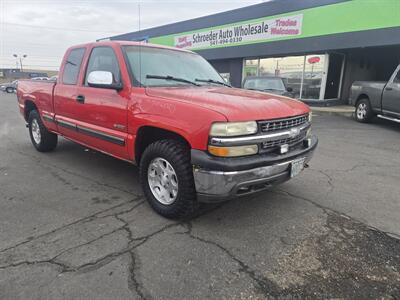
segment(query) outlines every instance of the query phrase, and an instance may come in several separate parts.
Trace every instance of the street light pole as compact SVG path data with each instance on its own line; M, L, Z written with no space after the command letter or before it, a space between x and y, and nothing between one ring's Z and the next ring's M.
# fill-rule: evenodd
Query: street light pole
M20 67L20 71L23 72L23 69L22 60L26 58L27 56L26 54L18 56L17 54L13 54L13 58L14 56L17 60L18 63L18 59L19 57Z

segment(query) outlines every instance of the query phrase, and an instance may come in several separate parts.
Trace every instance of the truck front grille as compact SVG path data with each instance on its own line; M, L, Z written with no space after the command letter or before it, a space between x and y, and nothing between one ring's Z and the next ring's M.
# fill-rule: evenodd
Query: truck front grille
M262 149L267 150L276 150L274 149L278 147L287 144L290 146L296 145L304 140L306 136L306 133L304 132L299 135L293 138L288 138L271 141L265 142L262 143Z
M308 119L308 115L301 115L303 116L298 116L290 118L282 119L267 121L263 121L259 122L261 132L271 132L280 130L289 129L293 127L299 126L306 123Z

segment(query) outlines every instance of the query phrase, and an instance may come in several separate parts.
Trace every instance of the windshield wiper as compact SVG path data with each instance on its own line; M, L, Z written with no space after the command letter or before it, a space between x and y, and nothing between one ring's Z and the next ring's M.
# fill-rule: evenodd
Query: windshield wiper
M191 84L196 86L200 86L200 85L192 81L186 79L174 77L169 75L165 76L155 75L146 75L146 78L149 79L156 79L167 80L179 82Z
M71 64L72 66L76 66L78 65L68 60L66 62L67 64Z
M267 88L269 89L263 89L263 91L285 91L281 89Z
M229 87L233 87L232 86L224 82L219 81L211 79L195 79L196 82L200 82L211 83L217 84Z

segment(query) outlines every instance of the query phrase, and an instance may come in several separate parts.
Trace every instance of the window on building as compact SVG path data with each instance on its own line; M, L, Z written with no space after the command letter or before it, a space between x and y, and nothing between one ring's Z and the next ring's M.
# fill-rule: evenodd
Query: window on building
M305 57L305 63L303 85L301 99L320 99L321 86L323 78L325 62L325 55L310 55Z
M66 84L71 85L75 85L77 82L79 74L80 68L85 51L85 48L76 48L78 49L73 49L68 56L66 61L65 63L63 75L63 83Z
M325 55L309 55L307 56L295 56L272 58L266 58L247 60L244 61L244 66L243 79L249 76L261 76L278 77L282 78L287 88L291 88L295 97L301 99L320 99L320 91L323 78L325 62Z
M250 76L258 76L259 62L258 58L254 60L245 60L243 72L243 79Z
M282 78L287 88L292 88L294 94L296 98L300 98L300 94L301 80L303 68L304 56L291 56L293 57L270 58L260 59L260 75L274 76Z

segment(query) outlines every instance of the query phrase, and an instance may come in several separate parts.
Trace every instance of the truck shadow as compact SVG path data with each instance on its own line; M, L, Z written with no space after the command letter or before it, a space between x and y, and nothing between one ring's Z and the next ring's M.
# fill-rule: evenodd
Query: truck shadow
M376 125L380 128L390 130L394 132L399 132L400 134L400 123L398 123L391 121L382 119L375 117L377 118L374 118L372 123L370 124Z
M68 140L61 138L57 149L49 155L50 162L52 166L67 170L71 173L75 173L107 186L112 186L136 195L143 195L140 183L138 166L137 166L102 153L85 147ZM229 207L234 206L233 210L239 210L243 215L252 214L254 210L260 209L259 205L263 206L263 209L271 209L271 205L276 197L281 199L277 202L281 205L286 205L287 198L278 197L274 189L274 188L255 195L242 197L238 199L219 203L213 203L201 204L200 211L193 217L198 217L203 216L222 207Z

